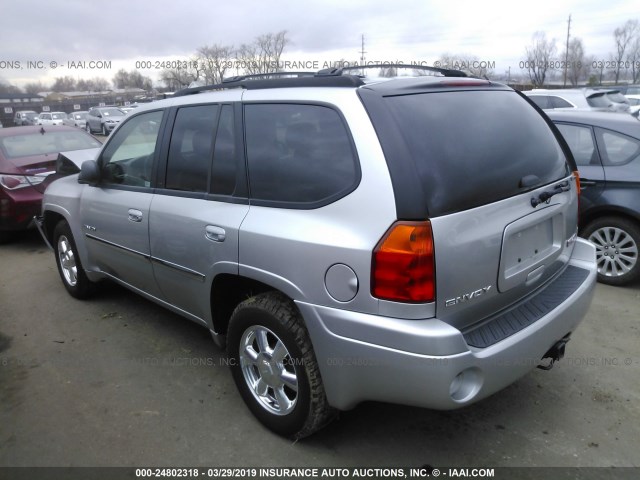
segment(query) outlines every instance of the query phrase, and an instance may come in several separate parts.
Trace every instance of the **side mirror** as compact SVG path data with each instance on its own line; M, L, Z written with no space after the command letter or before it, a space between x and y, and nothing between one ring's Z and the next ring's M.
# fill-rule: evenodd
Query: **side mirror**
M98 165L95 160L87 160L82 163L78 179L78 184L87 184L91 186L96 186L100 179L100 173Z

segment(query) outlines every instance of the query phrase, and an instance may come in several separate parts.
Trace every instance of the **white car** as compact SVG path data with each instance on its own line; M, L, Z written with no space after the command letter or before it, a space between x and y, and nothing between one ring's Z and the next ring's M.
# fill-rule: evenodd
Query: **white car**
M37 121L37 125L63 125L66 118L67 118L67 114L63 112L43 112L39 114Z

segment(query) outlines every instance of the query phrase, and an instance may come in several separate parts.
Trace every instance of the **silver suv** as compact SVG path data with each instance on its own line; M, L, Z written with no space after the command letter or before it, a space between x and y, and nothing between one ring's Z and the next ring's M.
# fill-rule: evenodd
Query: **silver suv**
M110 279L209 329L217 345L226 346L233 376L243 400L260 421L277 433L299 438L318 430L340 411L370 400L452 410L480 400L509 385L539 364L547 369L564 354L565 344L589 308L597 274L594 245L577 237L578 180L571 154L556 128L524 96L501 84L466 77L460 72L436 69L436 75L371 82L337 69L298 78L234 78L224 84L183 90L170 99L139 107L119 125L94 159L81 163L80 173L54 181L46 191L39 228L54 250L63 285L73 297L84 298L99 288L98 280ZM73 165L63 156L59 163L70 172Z

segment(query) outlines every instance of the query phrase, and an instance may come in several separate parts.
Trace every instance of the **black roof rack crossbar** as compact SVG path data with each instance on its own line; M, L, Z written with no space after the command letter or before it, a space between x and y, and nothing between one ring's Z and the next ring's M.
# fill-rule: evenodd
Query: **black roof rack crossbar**
M222 83L226 83L246 80L253 79L270 79L282 77L287 78L293 78L308 77L316 75L316 72L271 72L273 73L268 73L250 74L230 77L222 79Z
M428 66L421 65L399 64L370 64L372 65L353 66L349 66L338 68L331 68L320 70L315 76L338 76L342 75L347 71L368 69L375 68L381 69L382 68L403 68L428 71L441 74L446 77L467 77L468 75L462 71Z

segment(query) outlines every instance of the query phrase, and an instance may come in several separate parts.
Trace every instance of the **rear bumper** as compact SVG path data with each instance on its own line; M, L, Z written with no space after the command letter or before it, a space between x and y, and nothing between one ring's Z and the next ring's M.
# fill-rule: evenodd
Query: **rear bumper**
M556 342L573 331L582 320L590 305L594 291L597 273L594 245L578 238L569 266L585 271L576 287L563 301L529 325L485 348L470 347L461 331L437 319L413 320L396 319L324 307L297 302L311 336L330 405L340 409L347 410L363 401L372 400L440 409L454 409L473 403L506 387L537 366L544 355ZM541 292L554 287L554 281Z

